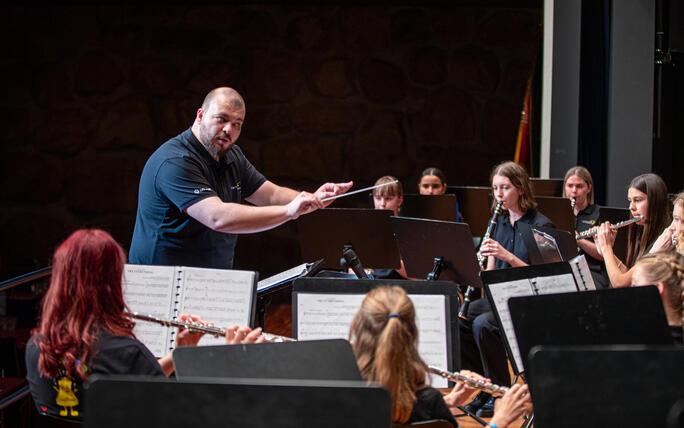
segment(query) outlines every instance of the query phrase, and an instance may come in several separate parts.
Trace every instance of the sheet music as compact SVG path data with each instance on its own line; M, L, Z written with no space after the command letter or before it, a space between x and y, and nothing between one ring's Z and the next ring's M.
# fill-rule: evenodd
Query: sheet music
M539 277L534 278L537 286L538 294L548 294L572 292L579 291L573 275L569 273L565 274Z
M512 322L508 305L508 299L512 297L525 296L529 296L534 294L529 279L522 279L513 281L489 284L489 290L493 299L491 303L495 305L501 322L501 326L506 337L513 354L512 357L515 361L518 368L522 370L523 365Z
M228 327L233 325L244 326L249 325L253 293L254 272L250 271L197 268L183 267L182 294L178 309L174 315L175 319L180 313L187 313L201 316L203 320L214 322L215 326ZM225 344L225 339L204 334L198 345Z
M308 272L308 263L302 264L272 276L259 281L257 287L257 291L261 291L284 282L298 277Z
M348 339L351 321L356 314L366 294L352 294L342 293L338 294L320 293L297 293L297 340L337 339Z
M585 256L584 254L576 256L569 261L573 274L578 285L581 291L596 290L596 286Z
M170 319L172 312L173 296L177 282L176 275L176 269L166 266L132 265L125 264L122 282L124 300L130 311L165 319ZM134 329L134 333L138 339L147 346L154 355L159 357L165 355L169 352L168 347L170 328L152 323L137 321Z
M366 294L297 293L297 340L348 339L351 322L358 311ZM419 331L419 353L426 363L435 365L439 367L448 367L447 331L446 318L446 298L442 295L409 295L414 304L416 312L416 320ZM432 385L437 388L448 387L448 381L440 377L434 377Z
M445 295L423 295L411 294L409 296L413 303L416 311L416 322L419 334L418 352L426 364L438 367L448 367L447 338L446 299ZM448 388L448 380L436 375L429 374L432 386L436 388Z

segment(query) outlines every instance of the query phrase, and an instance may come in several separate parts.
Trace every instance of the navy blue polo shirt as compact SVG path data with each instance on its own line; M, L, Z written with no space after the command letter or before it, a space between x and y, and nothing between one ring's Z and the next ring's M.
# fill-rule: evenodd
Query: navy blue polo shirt
M509 251L525 263L529 263L529 258L527 250L523 240L522 233L517 226L520 222L539 227L555 227L551 221L545 216L535 209L529 209L521 218L516 221L515 225L511 225L510 221L509 212L505 211L499 218L494 232L492 238ZM495 269L511 268L511 264L495 258Z
M598 205L594 204L590 204L578 213L575 219L575 230L578 232L583 232L596 226L600 225L600 210ZM610 288L610 283L604 262L594 258L581 249L579 249L579 254L585 255L585 257L595 283L598 288Z
M161 145L149 158L143 170L140 181L137 215L129 256L129 262L135 264L166 265L176 265L217 268L232 268L237 235L214 231L188 215L185 210L192 205L207 197L217 196L224 202L241 203L243 199L253 194L266 180L245 157L236 144L217 163L189 129Z

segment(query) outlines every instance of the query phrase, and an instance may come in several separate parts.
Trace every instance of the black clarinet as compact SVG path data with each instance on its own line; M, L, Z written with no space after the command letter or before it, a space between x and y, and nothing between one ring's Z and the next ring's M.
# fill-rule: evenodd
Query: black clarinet
M497 223L498 216L501 212L502 202L497 202L492 216L489 222L484 236L483 236L480 248L483 242L489 239ZM475 290L473 286L468 286L464 294L463 303L460 308L458 316L462 319L467 319L467 313L472 294ZM481 271L485 269L488 258L483 255L478 248L477 256Z

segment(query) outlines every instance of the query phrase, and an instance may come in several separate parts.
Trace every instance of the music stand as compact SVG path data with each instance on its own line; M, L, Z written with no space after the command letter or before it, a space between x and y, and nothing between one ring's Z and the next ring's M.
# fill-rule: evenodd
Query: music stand
M558 197L547 197L541 196L536 198L537 204L537 210L546 216L553 224L556 228L569 231L574 235L575 227L575 217L571 205L570 199Z
M578 254L575 236L566 230L561 230L549 227L532 226L526 223L519 222L518 226L528 253L529 260L529 264L533 265L570 260Z
M466 221L470 226L473 236L481 237L485 234L491 213L492 192L491 187L469 186L447 186L447 194L455 194L459 203L459 209Z
M290 428L327 427L344 428L389 427L391 423L391 403L388 391L376 385L371 385L358 381L328 381L241 379L199 379L178 382L162 378L122 377L98 378L94 376L88 386L84 420L86 428L182 428L198 426L205 428L224 428L228 426L251 428L268 428L279 427Z
M622 221L630 219L632 217L629 209L625 208L599 206L599 219L601 223L608 221L612 224L615 224ZM624 262L626 260L628 249L628 239L627 228L617 230L617 234L613 248L615 255Z
M606 346L571 346L565 347L547 346L535 347L530 354L528 375L531 394L534 402L535 426L561 428L608 426L628 428L667 428L668 413L684 394L684 348L641 345L610 345Z
M301 216L297 220L302 259L307 260L325 259L321 268L340 270L340 260L344 246L350 244L365 267L389 269L398 269L400 265L399 251L392 230L389 218L392 214L392 210L348 209L326 208Z
M367 293L375 287L387 285L391 286L395 285L401 287L410 295L442 295L446 297L446 311L445 318L447 335L446 339L448 362L447 360L448 371L460 367L460 355L459 324L458 317L451 314L458 314L459 306L458 298L450 298L458 295L458 286L452 281L400 280L384 280L325 278L313 277L315 278L299 278L293 282L292 314L293 336L300 339L298 329L298 307L302 294L336 294L357 295L358 305L346 308L349 320L355 315L361 302ZM348 338L348 329L343 326L344 331L340 336ZM334 320L328 319L331 323Z
M542 179L544 178L530 178L530 183L535 196L535 197L540 196L561 197L563 193L563 185L564 179L558 178Z
M657 288L653 286L587 291L579 293L562 293L510 298L508 303L519 350L524 362L530 351L535 345L583 345L638 344L663 345L673 344L661 300Z
M231 345L204 347L186 347L176 348L172 353L176 377L180 380L190 380L194 377L221 378L303 379L324 380L362 380L352 348L347 340L340 339L292 342L249 344L237 346Z
M442 279L455 281L461 285L482 288L482 282L479 275L480 271L470 229L468 224L442 221L410 218L392 216L390 220L408 277L425 278L429 273L434 272L435 258L441 257L442 261L442 268L438 276Z
M400 211L401 215L405 217L450 221L454 222L458 220L458 200L456 196L446 194L438 195L404 194L403 201Z

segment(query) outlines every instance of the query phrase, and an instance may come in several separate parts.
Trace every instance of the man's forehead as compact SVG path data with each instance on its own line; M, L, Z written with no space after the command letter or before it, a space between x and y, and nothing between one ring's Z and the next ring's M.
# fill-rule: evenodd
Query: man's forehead
M212 114L216 114L228 116L234 119L244 119L245 115L245 111L244 107L238 106L234 103L231 99L223 97L218 97L209 105L209 112Z

